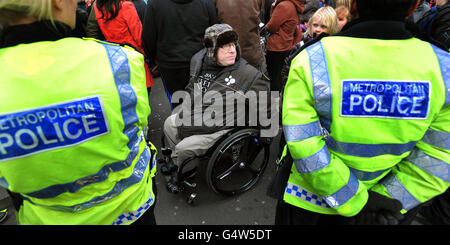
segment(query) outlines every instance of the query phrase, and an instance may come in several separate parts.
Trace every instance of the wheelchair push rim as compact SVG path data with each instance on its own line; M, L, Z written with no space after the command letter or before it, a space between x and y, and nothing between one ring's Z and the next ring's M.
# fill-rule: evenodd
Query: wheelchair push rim
M227 195L234 195L245 192L252 188L258 181L264 172L268 162L270 153L270 147L259 140L259 130L255 129L244 129L233 134L219 144L209 160L206 171L206 181L209 187L216 193Z

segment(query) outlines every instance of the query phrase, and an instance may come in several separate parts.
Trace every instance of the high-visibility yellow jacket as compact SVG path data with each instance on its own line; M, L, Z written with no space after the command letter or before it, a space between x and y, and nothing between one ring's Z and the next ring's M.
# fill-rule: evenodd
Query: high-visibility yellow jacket
M152 188L152 178L155 174L156 149L144 139L142 130L147 124L147 118L150 113L147 93L143 56L131 49L112 44L74 38L67 38L56 41L46 41L26 44L0 49L0 87L0 121L0 185L22 196L24 201L17 215L18 224L130 224L139 218L154 203L155 197Z
M282 112L282 121L288 149L294 161L283 198L285 202L317 213L350 216L356 215L368 201L368 189L389 197L397 199L402 203L404 212L444 192L450 184L450 54L427 43L414 38L393 40L367 39L339 36L329 36L301 51L292 62L288 80L284 92Z

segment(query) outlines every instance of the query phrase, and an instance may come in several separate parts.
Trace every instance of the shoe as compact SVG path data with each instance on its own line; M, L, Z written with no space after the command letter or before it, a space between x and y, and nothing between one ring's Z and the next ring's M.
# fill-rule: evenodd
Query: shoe
M173 163L172 159L169 159L169 161L167 161L164 159L159 159L158 162L158 164L161 164L161 171L163 175L170 175L178 170L178 166Z
M6 219L8 215L7 209L3 209L5 210L0 210L0 223L4 221Z
M175 172L170 178L170 179L167 183L167 190L171 193L176 194L180 192L180 189L178 185L178 180L177 175Z

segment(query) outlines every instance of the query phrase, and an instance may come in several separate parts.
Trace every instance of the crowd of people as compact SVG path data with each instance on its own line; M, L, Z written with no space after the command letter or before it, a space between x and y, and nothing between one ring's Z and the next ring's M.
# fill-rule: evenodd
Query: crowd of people
M13 200L19 224L157 224L154 211L157 194L154 178L157 170L157 148L148 140L149 96L156 81L162 82L173 113L164 123L164 131L173 150L172 159L160 162L164 174L172 174L184 159L202 155L235 125L223 120L220 127L205 121L198 125L178 125L177 118L189 111L188 121L193 122L211 108L210 91L224 95L229 91L237 91L236 96L249 92L280 92L281 99L269 100L267 112L281 117L282 135L277 171L269 188L268 194L277 199L275 224L409 224L418 216L433 224L449 224L450 148L450 3L446 0L427 1L419 0L194 0L0 0L0 81L4 102L0 103L0 186L7 189ZM186 91L190 99L174 100L177 91ZM0 222L9 214L3 209L0 213ZM245 111L263 108L246 105ZM281 108L270 106L281 101ZM195 100L196 95L205 96L202 100Z

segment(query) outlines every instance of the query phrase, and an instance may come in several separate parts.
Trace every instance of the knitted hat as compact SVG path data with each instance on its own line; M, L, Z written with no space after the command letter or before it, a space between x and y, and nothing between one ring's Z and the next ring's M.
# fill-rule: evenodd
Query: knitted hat
M236 60L238 60L240 56L240 48L238 44L238 34L234 31L230 25L226 24L216 24L207 28L205 32L204 41L204 45L207 50L207 57L214 59L218 48L226 44L231 43L235 43L237 55Z

